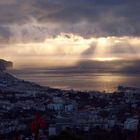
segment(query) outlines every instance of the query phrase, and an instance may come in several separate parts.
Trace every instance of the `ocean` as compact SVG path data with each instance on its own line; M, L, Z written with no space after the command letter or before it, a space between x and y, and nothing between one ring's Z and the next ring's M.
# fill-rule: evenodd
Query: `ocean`
M50 69L48 70L44 68L45 69L30 69L14 70L10 70L9 72L16 77L21 79L29 81L34 82L43 86L49 86L54 88L67 89L71 89L85 91L85 90L88 91L90 90L99 91L111 92L116 90L118 85L128 86L131 87L135 87L139 88L140 86L140 74L132 74L117 73L93 72L82 72L78 71L74 72L75 71L69 72L65 72L61 70L54 69Z

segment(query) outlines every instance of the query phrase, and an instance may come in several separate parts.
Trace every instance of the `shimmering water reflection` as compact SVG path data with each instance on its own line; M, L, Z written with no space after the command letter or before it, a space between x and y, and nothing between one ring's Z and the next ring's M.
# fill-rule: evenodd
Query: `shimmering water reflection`
M68 89L85 90L92 90L105 91L110 92L115 90L118 85L121 85L135 87L140 87L140 74L129 74L111 73L64 73L57 71L59 72L52 70L52 71L33 69L35 70L14 70L10 72L10 73L19 78L30 81L35 82L41 85L64 89Z

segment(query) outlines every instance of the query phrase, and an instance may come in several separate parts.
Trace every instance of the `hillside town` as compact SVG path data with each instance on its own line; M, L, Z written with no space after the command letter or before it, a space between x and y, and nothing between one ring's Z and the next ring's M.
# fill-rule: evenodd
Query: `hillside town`
M92 130L97 129L102 129L109 132L116 128L123 130L127 130L130 134L136 131L138 126L140 101L140 89L120 86L112 93L106 93L94 91L83 91L65 90L55 89L47 87L43 87L36 84L20 80L5 72L1 72L0 75L0 134L1 140L11 140L11 138L18 134L22 140L33 140L34 134L34 128L32 125L35 120L35 118L39 118L41 124L39 128L39 136L41 140L45 140L53 136L59 135L63 131L69 129L69 131L82 133L83 134L88 132L89 138L92 134Z

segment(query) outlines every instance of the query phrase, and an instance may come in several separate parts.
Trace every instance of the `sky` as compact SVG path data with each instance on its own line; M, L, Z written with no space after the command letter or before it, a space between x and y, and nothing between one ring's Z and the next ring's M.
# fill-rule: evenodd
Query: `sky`
M1 58L7 59L13 61L16 67L25 66L37 66L37 67L45 65L49 67L50 66L66 66L77 65L81 59L87 60L87 59L99 61L106 61L127 60L136 61L140 59L140 1L138 0L0 0L0 54Z

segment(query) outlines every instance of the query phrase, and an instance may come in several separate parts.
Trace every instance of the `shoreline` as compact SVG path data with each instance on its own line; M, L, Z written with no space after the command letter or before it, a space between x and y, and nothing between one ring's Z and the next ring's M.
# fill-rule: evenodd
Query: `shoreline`
M58 88L47 86L43 86L35 82L29 81L19 78L18 78L7 71L3 72L0 72L0 74L4 74L3 73L7 74L13 78L17 79L15 80L22 82L20 81L33 85L41 87L39 88L47 89L58 90L64 92L77 92L86 93L90 93L94 92L92 93L107 94L112 94L118 92L119 92L119 90L125 91L126 90L140 90L140 88L136 87L131 87L120 85L119 85L115 88L117 89L111 92L105 91L91 90L82 90L70 89L66 89Z

